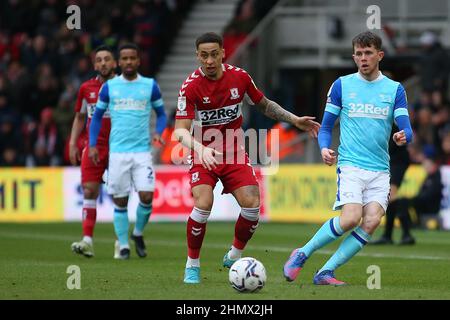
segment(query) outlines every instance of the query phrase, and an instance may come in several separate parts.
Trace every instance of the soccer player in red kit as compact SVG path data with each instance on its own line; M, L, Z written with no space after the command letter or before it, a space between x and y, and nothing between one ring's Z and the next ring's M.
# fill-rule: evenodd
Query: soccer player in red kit
M241 207L241 213L235 225L234 240L230 250L224 256L223 265L228 268L241 257L242 252L258 226L260 203L260 197L258 183L252 167L243 146L235 143L235 137L231 142L224 137L231 132L236 132L237 137L241 131L242 119L241 108L243 99L246 94L263 114L273 119L290 123L298 128L307 131L312 137L316 137L321 124L314 121L314 117L299 117L285 110L276 103L266 98L262 92L258 90L249 74L242 69L222 63L225 54L222 37L214 33L206 33L196 39L197 58L201 66L188 77L183 84L179 93L175 127L175 135L177 140L192 150L193 162L190 169L192 194L194 199L194 207L187 222L187 235L188 255L183 282L192 284L200 283L200 251L206 230L206 225L213 203L213 190L219 178L224 186L224 193L231 193ZM194 127L194 136L189 132L194 119L200 122L201 136L199 140ZM214 136L217 148L206 142L208 136ZM226 158L226 161L220 161L219 157Z
M84 143L84 148L80 157L79 151L77 145L78 138L83 131L85 127L87 116L87 126L89 126L95 107L100 89L104 82L114 77L117 64L111 49L105 46L100 46L95 50L94 67L98 74L96 77L85 82L81 85L79 90L75 108L76 113L73 123L70 140L70 160L73 165L77 165L81 159L81 179L83 191L82 227L83 231L83 238L81 241L72 243L71 247L73 252L89 257L94 256L93 243L93 233L96 220L96 206L103 175L108 166L109 142L109 137L111 125L109 114L105 114L98 140L99 162L96 166L88 157L88 147L86 141Z

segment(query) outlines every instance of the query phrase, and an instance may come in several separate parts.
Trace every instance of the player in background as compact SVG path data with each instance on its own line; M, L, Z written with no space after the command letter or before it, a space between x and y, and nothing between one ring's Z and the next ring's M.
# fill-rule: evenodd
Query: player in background
M260 207L260 198L258 182L243 145L225 139L227 130L237 134L241 133L242 117L241 109L243 99L246 94L262 113L273 119L290 123L298 128L309 132L312 137L317 137L320 124L314 121L314 117L299 117L285 110L275 102L268 99L258 90L249 74L240 68L221 63L225 54L222 37L214 33L205 33L196 40L197 58L201 66L191 74L183 84L179 94L175 128L175 135L178 141L191 150L191 155L194 159L190 169L192 194L194 199L194 207L187 222L187 237L188 255L183 282L193 284L200 282L200 252L205 234L207 221L213 205L213 190L219 178L224 186L224 193L231 193L235 198L242 209L235 226L234 240L230 249L223 258L223 265L228 268L241 257L242 252L258 226ZM201 135L200 140L189 132L195 118L201 122ZM209 146L207 135L214 135L217 148ZM219 161L222 155L227 161Z
M384 55L381 38L372 32L363 32L355 37L352 42L353 50L353 58L359 72L338 78L332 85L329 92L318 140L323 161L330 166L335 163L337 157L335 151L330 149L332 129L337 118L340 117L340 136L339 157L337 165L337 194L333 210L341 209L341 214L325 222L309 242L302 247L294 250L284 266L284 276L289 281L295 280L307 259L317 250L337 239L348 231L352 231L343 241L335 253L314 276L313 283L317 285L344 285L345 283L336 279L334 273L337 268L345 263L360 251L370 240L372 235L380 223L388 205L390 184L388 148L393 122L397 123L400 131L393 134L393 140L399 146L411 142L413 135L410 123L405 90L401 84L390 79L382 74L379 69L379 63Z
M136 213L136 223L131 236L135 243L135 248L139 257L147 256L143 235L144 230L152 211L152 203L155 184L155 175L152 163L150 121L152 108L157 113L156 131L153 135L153 141L163 143L161 135L165 128L167 120L160 90L155 79L141 76L138 72L140 63L138 46L131 44L127 44L120 47L119 52L119 65L122 71L122 75L108 81L101 88L94 115L91 124L89 134L89 156L95 165L99 162L98 136L102 126L101 120L107 110L109 110L111 119L111 132L109 142L110 149L108 175L108 193L112 195L114 204L114 229L119 242L120 250L120 259L128 259L130 255L128 236L129 223L128 218L128 198L132 184L138 193L140 201Z
M87 141L81 155L77 146L77 142L85 127L87 117L87 131L88 129L94 112L100 88L107 80L114 77L117 64L111 49L106 46L100 46L95 50L94 67L98 74L96 77L85 82L80 86L75 107L75 115L71 132L69 147L70 158L71 164L75 166L81 161L81 177L83 192L82 226L83 232L83 237L81 241L72 243L71 247L73 252L89 257L94 257L93 240L93 236L97 213L96 208L102 177L108 165L108 158L109 148L108 143L111 124L109 114L106 114L102 121L102 129L99 135L98 143L99 157L99 164L95 164L88 158Z

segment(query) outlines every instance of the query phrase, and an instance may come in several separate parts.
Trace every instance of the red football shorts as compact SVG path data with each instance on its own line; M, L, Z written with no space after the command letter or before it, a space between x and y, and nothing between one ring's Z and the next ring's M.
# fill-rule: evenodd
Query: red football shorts
M241 164L220 164L214 169L210 171L202 166L201 164L194 164L189 171L191 177L190 182L191 188L196 187L194 186L205 184L209 185L214 189L217 182L220 179L224 187L223 193L230 193L243 186L254 185L258 186L258 182L253 168L247 155L245 155L245 163Z
M104 173L108 166L109 146L97 146L99 153L99 163L96 165L92 162L88 155L88 146L83 149L81 160L81 178L82 184L89 182L93 182L102 183L102 177Z

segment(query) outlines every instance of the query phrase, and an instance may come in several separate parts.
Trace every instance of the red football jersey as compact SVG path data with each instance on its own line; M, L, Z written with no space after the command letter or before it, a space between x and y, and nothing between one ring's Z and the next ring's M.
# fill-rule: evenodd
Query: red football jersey
M86 114L87 113L88 117L86 129L88 134L89 130L89 126L94 112L98 97L98 94L103 83L97 77L86 81L81 85L79 90L75 107L75 112ZM111 123L109 111L107 109L102 119L102 124L100 132L98 138L98 145L109 146L109 138L111 126Z
M194 119L198 121L201 126L202 138L202 143L207 146L212 142L208 140L211 135L216 137L217 131L212 130L209 135L207 129L217 129L222 133L223 141L228 146L224 149L228 151L231 141L226 141L227 129L235 130L241 128L242 124L242 103L246 93L254 104L258 104L264 96L262 92L257 88L249 74L243 69L226 64L222 64L223 76L217 80L212 80L206 77L200 67L189 76L183 84L179 93L176 119ZM233 141L233 148L235 151L244 146L237 146Z

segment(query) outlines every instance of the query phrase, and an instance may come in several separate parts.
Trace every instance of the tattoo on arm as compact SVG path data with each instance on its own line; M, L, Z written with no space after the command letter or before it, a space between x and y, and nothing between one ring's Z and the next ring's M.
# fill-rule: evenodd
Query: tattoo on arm
M296 117L295 115L284 109L278 104L275 102L268 99L264 97L260 103L256 106L258 110L268 117L273 119L276 120L285 122L292 123Z

